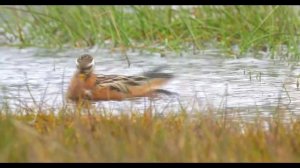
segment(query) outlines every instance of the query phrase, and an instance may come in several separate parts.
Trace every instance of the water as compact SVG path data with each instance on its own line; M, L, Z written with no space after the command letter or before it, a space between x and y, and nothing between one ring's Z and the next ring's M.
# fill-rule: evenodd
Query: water
M285 109L292 115L297 116L300 105L300 92L297 88L296 82L297 78L300 73L298 64L284 61L268 59L267 53L261 53L259 58L255 58L251 56L237 59L227 58L221 55L218 50L208 50L202 51L197 54L189 53L184 53L180 56L173 53L167 53L165 57L161 57L159 53L136 52L128 52L127 55L131 63L130 68L123 54L105 49L100 49L96 47L89 50L76 49L55 51L51 50L31 48L21 49L5 47L0 47L0 90L0 103L8 101L13 106L24 106L30 104L43 104L44 107L60 106L63 102L64 94L67 88L69 80L75 71L75 58L84 53L89 53L95 57L96 68L94 72L105 74L136 75L160 65L168 65L165 71L175 73L176 77L163 88L173 92L177 92L180 96L164 96L155 100L155 107L158 112L163 113L172 108L175 112L180 110L179 106L183 106L190 112L197 110L205 111L209 108L213 108L218 110L222 109L228 111L237 110L244 116L253 116L259 114L266 117L272 115L278 106ZM99 102L95 105L100 108L103 106L111 109L116 113L124 111L124 109L143 109L150 103L147 98L124 101L111 101Z

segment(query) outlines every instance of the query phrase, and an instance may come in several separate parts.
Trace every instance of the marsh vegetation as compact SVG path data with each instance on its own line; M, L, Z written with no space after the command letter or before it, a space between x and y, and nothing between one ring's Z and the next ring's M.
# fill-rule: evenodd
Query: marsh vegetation
M299 28L300 24L298 7L286 6L193 6L187 7L169 6L0 6L0 13L0 80L1 91L0 96L0 162L7 162L300 162L300 132L298 88ZM169 89L183 92L188 99L180 101L164 98L156 106L149 101L130 101L141 108L118 108L118 115L103 103L88 112L80 111L66 105L63 99L66 84L74 69L73 64L77 54L89 51L96 55L101 72L134 74L143 68L167 62L171 65L171 70L176 71L180 74L178 78ZM204 101L210 98L217 101L216 105L202 107ZM173 103L170 109L164 109L163 102L167 104L167 100ZM194 102L202 102L197 109L193 107ZM45 100L50 100L58 104L51 106ZM195 101L188 98L195 96L193 90L197 96Z

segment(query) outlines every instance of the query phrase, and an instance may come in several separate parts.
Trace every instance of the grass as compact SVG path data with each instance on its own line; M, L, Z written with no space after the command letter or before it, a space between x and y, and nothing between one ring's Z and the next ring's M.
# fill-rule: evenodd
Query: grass
M251 51L270 50L273 55L278 53L282 46L286 47L293 57L298 58L299 35L298 30L300 25L299 12L297 8L290 6L195 6L189 8L179 7L175 9L171 6L166 6L153 8L149 6L38 6L23 6L19 7L7 6L0 6L0 28L3 29L6 39L15 42L8 45L47 47L53 48L69 46L70 47L90 47L96 45L114 48L118 48L125 51L129 49L144 49L159 52L163 52L167 50L178 52L194 49L211 48L211 43L214 48L222 48L226 53L241 56L243 53ZM239 50L235 51L231 48L236 45L239 46Z
M2 108L0 118L0 129L1 133L0 146L0 162L7 162L300 162L300 120L295 118L286 124L276 115L268 119L264 119L259 117L252 122L245 122L241 119L226 117L218 117L212 113L199 112L197 116L192 118L185 114L184 110L176 114L169 111L164 117L151 116L150 110L126 112L120 115L112 115L108 112L92 111L91 115L75 115L73 110L69 108L61 108L59 114L55 116L52 110L45 110L39 114L33 124L34 115L27 109L22 109L23 113L12 114L6 111L10 108ZM268 130L263 126L267 123L269 125ZM277 114L281 114L285 112L278 110Z

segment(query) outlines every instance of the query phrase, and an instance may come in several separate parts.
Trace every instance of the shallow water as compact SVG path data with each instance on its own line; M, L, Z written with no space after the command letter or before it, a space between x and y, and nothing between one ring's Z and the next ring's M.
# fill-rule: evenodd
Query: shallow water
M268 58L267 53L260 53L259 59L251 56L235 59L223 57L218 50L208 50L202 51L197 54L189 53L184 53L180 55L168 52L164 58L159 53L136 52L126 52L131 63L130 68L123 54L105 49L100 49L96 47L89 50L78 49L70 50L61 50L57 51L51 50L31 48L21 49L5 47L0 47L0 86L1 90L0 95L0 102L8 101L11 106L22 106L34 103L39 104L43 103L43 107L60 106L63 102L63 96L66 91L68 83L75 70L75 58L81 54L88 53L95 57L96 68L95 73L110 74L135 75L151 69L159 65L166 65L166 72L173 72L177 76L163 88L173 92L177 92L180 96L164 96L155 100L154 103L157 112L164 113L169 108L173 108L175 112L179 110L178 106L186 107L189 112L195 109L204 111L208 108L225 109L229 111L233 109L240 112L240 115L247 117L259 114L266 117L272 115L276 107L280 106L286 110L292 115L297 115L300 107L300 92L297 88L296 82L299 72L299 65L295 63L289 65L286 61L274 60ZM125 101L110 101L100 102L96 104L99 108L103 106L108 107L117 113L125 110L123 109L144 109L149 103L147 98ZM35 100L31 99L30 92Z

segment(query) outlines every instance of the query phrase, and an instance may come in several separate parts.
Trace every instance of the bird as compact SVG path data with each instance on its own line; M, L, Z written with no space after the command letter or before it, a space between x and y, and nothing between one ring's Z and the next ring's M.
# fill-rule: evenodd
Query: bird
M110 101L108 100L121 101L129 98L150 97L158 93L169 94L173 94L173 92L168 91L160 88L175 77L173 73L162 73L161 70L166 66L159 66L153 69L142 74L133 76L119 75L111 75L97 74L94 72L95 66L95 62L94 57L89 54L83 54L76 59L76 71L70 81L67 92L67 99L77 102L84 101Z

